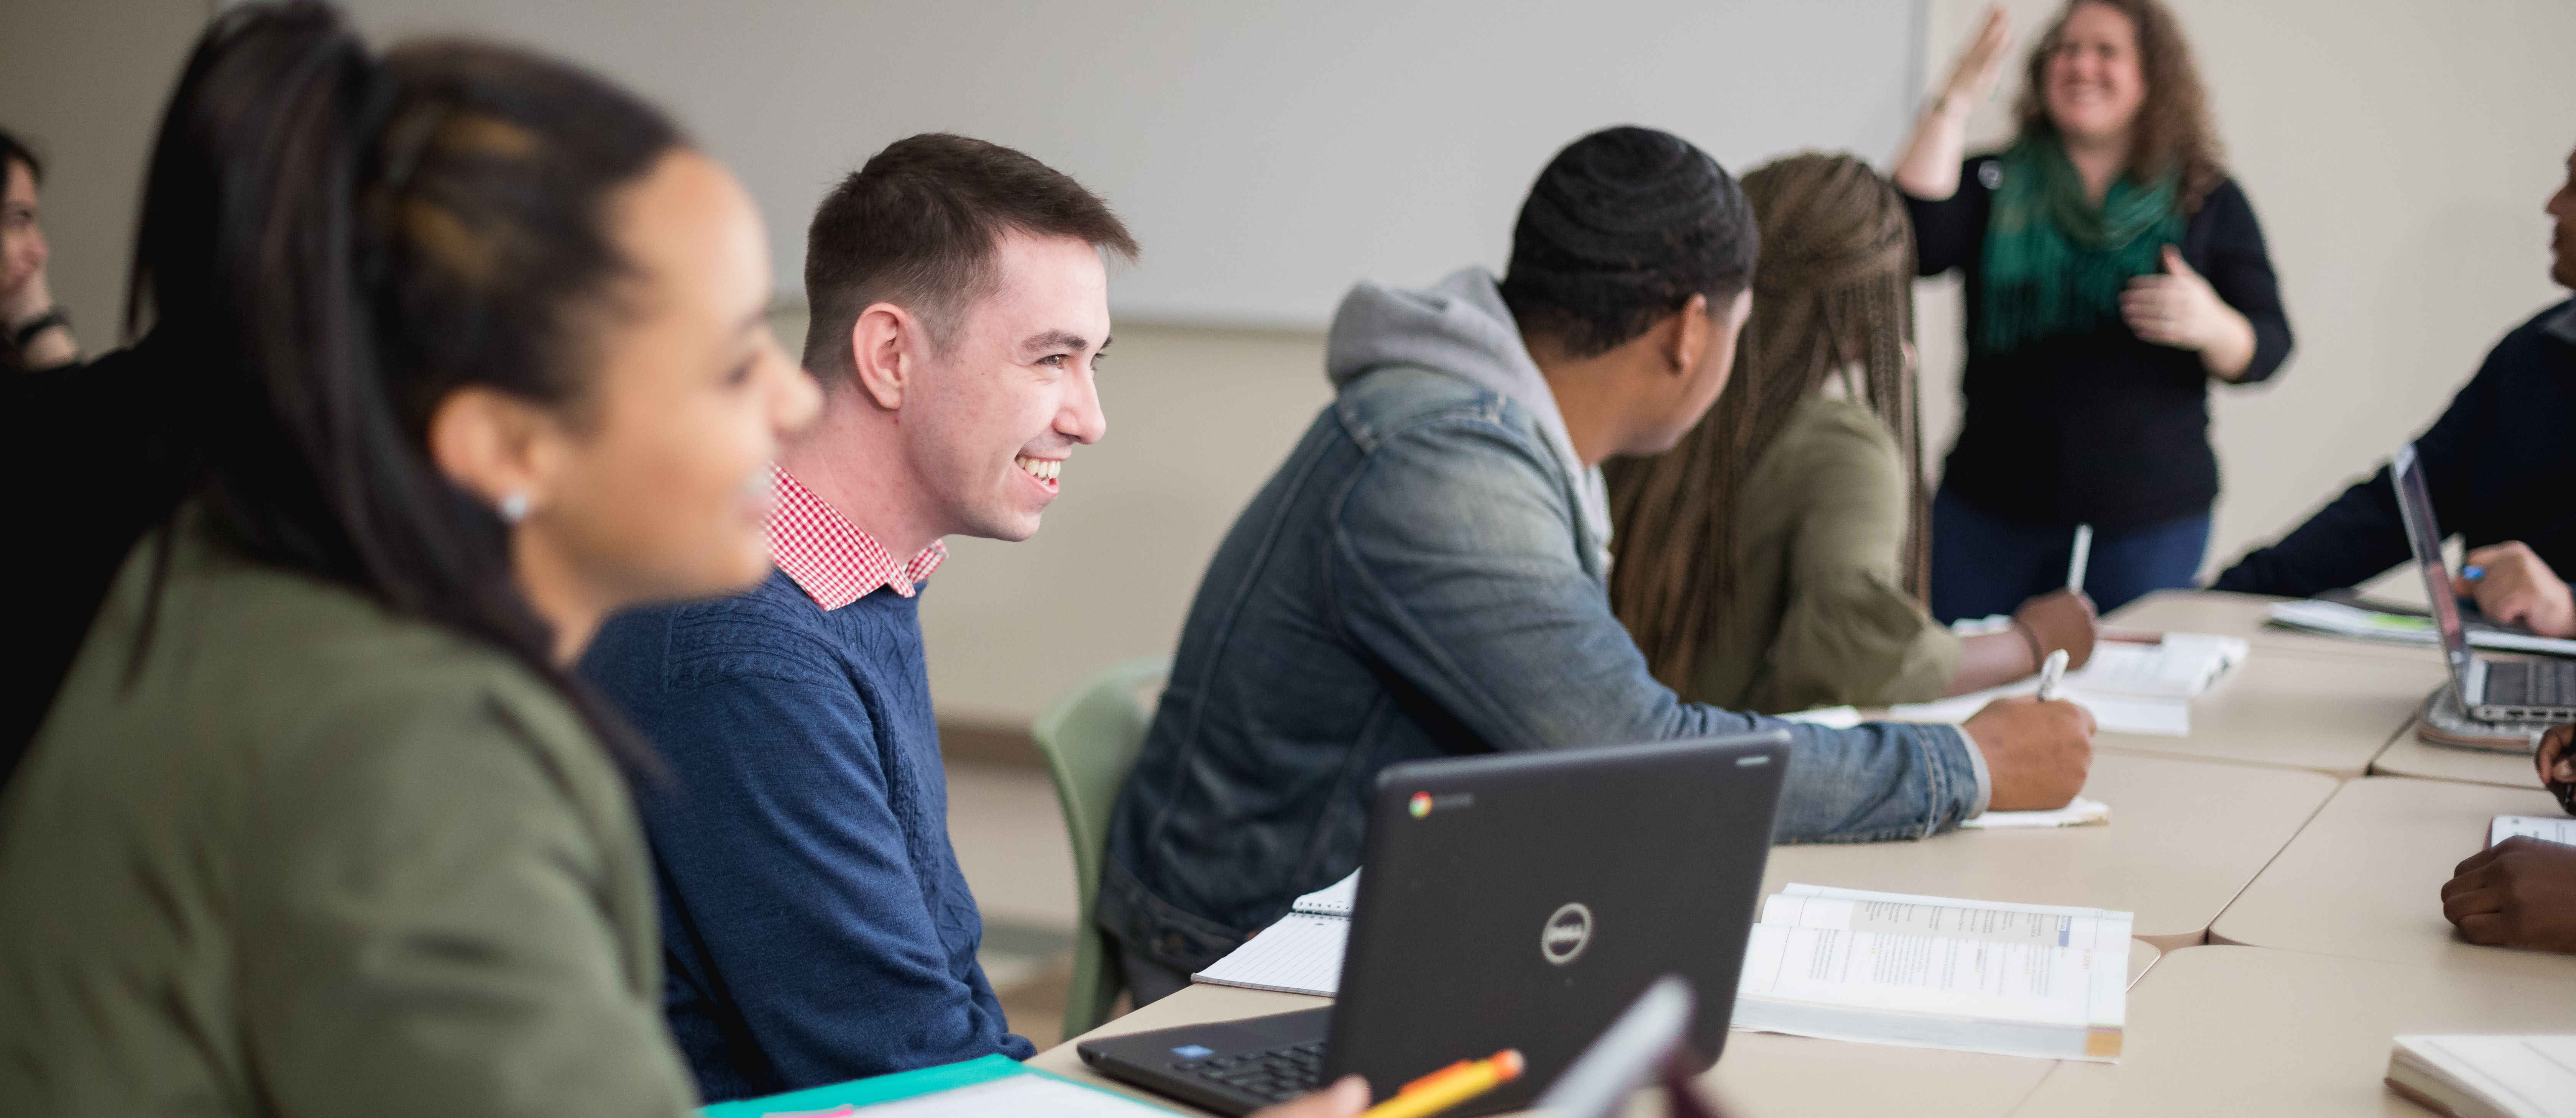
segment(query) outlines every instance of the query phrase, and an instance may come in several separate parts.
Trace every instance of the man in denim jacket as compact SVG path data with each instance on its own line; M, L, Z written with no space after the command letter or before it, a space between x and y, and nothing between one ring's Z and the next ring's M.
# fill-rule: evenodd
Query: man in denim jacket
M1987 809L2061 807L2083 786L2092 720L2073 704L2014 701L1991 705L1964 727L1875 724L1842 731L1687 704L1654 679L1609 605L1606 498L1596 463L1610 455L1660 453L1696 423L1722 389L1749 301L1757 232L1736 183L1706 154L1667 133L1620 127L1576 141L1543 172L1520 216L1507 280L1472 267L1423 292L1361 284L1346 297L1332 326L1326 363L1339 394L1233 527L1200 586L1147 744L1114 814L1096 919L1114 938L1139 1003L1161 996L1283 914L1295 896L1346 876L1359 861L1367 794L1378 771L1396 761L1498 750L1554 749L1675 739L1788 725L1796 739L1776 834L1784 841L1868 841L1931 836Z

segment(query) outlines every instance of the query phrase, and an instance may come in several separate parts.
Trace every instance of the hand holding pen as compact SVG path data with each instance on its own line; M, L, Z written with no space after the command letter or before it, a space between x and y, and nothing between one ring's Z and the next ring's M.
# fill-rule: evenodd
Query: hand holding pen
M2517 540L2471 550L2465 557L2465 565L2454 581L2454 592L2474 600L2489 620L2523 626L2542 636L2576 637L2576 597L2565 582L2528 546Z

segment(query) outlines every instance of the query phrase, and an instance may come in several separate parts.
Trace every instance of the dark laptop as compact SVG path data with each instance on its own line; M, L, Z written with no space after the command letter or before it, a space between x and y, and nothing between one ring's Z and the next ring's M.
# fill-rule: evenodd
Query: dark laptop
M1522 1077L1455 1112L1476 1115L1524 1107L1661 975L1681 974L1702 994L1689 1032L1693 1049L1713 1061L1722 1049L1771 839L1791 739L1785 730L1662 744L1434 760L1391 765L1376 781L1337 1003L1331 1008L1111 1037L1078 1045L1083 1060L1106 1075L1224 1114L1241 1115L1354 1072L1366 1077L1376 1098L1457 1061L1516 1047L1528 1065Z
M2427 482L2412 442L2400 448L2390 470L2410 548L2420 570L2459 708L2480 722L2544 724L2576 720L2576 662L2562 659L2524 660L2490 660L2473 654L2452 579L2441 549L2444 536L2436 520Z

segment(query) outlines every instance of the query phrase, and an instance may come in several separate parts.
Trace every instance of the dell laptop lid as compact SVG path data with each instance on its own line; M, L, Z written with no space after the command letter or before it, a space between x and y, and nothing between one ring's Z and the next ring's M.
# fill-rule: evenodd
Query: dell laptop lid
M2419 458L2411 442L2401 447L2391 464L2391 475L2412 555L2424 579L2427 598L2459 704L2465 711L2482 703L2481 666L2471 652L2453 583L2441 550L2442 539Z
M1409 1081L1458 1060L1516 1047L1527 1060L1527 1074L1457 1112L1471 1114L1523 1108L1662 975L1681 974L1701 995L1688 1033L1694 1050L1713 1061L1723 1046L1765 866L1788 757L1788 732L1649 745L1447 759L1391 765L1375 782L1355 912L1324 1057L1324 1081L1358 1072L1382 1099Z

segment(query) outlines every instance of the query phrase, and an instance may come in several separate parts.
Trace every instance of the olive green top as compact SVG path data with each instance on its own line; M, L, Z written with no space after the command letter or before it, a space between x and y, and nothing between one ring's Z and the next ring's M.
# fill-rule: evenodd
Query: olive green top
M695 1094L663 1022L656 917L646 848L621 774L560 695L502 654L440 629L389 615L354 593L276 569L249 565L183 534L153 641L129 678L150 567L150 542L129 558L44 726L0 801L0 1114L132 1118L138 1115L684 1115Z
M1734 709L1777 713L1844 704L1871 706L1931 700L1944 693L1961 660L1960 640L1904 590L1901 564L1909 516L1908 474L1892 435L1866 405L1819 395L1800 405L1759 459L1741 491L1736 592L1697 655L1686 699Z

